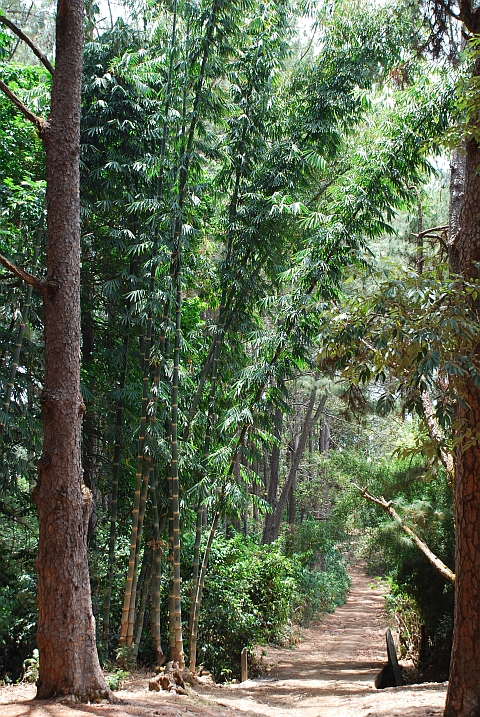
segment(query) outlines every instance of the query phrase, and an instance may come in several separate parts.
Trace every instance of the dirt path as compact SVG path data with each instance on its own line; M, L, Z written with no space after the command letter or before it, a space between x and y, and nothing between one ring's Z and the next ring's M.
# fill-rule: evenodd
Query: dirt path
M245 713L249 716L284 717L405 717L441 716L445 697L446 685L433 683L380 690L374 689L374 678L386 662L385 632L387 624L383 607L384 601L381 589L370 587L372 581L359 570L353 570L351 591L345 604L323 620L321 625L305 632L306 639L294 650L269 650L267 660L273 662L269 678L249 681L225 689L219 703Z
M200 685L186 697L148 692L148 680L136 678L117 694L122 700L122 705L65 705L51 701L39 703L32 702L35 690L29 686L16 686L0 689L0 717L85 717L89 715L159 717L180 717L185 714L210 717L375 717L440 717L445 699L446 685L433 683L380 690L374 689L373 680L385 662L385 637L386 622L381 589L369 587L371 581L357 569L352 574L352 586L346 604L324 619L321 624L305 632L305 638L296 649L269 649L265 658L270 667L267 677L229 686Z

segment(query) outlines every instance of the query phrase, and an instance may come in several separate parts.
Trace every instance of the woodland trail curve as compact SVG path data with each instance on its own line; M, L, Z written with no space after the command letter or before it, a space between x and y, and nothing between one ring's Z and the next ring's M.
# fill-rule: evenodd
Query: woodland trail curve
M372 682L386 660L385 633L387 622L383 607L383 595L380 586L371 587L371 580L358 567L351 570L352 584L346 603L330 615L325 616L319 624L304 632L304 639L296 649L270 648L265 659L270 666L267 677L247 681L241 684L224 686L200 685L186 697L164 693L148 692L148 678L133 678L118 695L122 701L122 705L64 705L55 701L32 702L35 687L21 685L0 689L0 717L88 717L92 715L103 715L107 717L180 717L187 715L201 717L367 717L441 717L445 699L446 685L434 683L376 690Z

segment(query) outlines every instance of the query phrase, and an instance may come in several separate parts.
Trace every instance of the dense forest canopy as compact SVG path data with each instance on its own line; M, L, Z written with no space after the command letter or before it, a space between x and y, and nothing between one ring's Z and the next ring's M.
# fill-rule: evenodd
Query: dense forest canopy
M454 657L446 715L475 715L480 711L478 668L464 670L479 638L480 565L464 562L475 544L478 389L478 294L476 189L478 88L477 11L473 6L344 0L326 3L241 0L125 4L116 17L93 4L11 1L0 10L0 259L1 467L0 676L11 681L36 672L35 639L39 650L39 697L73 693L82 700L110 695L96 656L112 672L171 659L195 671L202 664L223 680L237 676L241 648L283 638L292 614L305 624L343 600L348 586L347 555L366 558L372 571L389 576L391 604L415 635L406 648L422 668L447 676L453 633ZM82 619L57 616L68 601ZM79 642L71 655L72 629Z

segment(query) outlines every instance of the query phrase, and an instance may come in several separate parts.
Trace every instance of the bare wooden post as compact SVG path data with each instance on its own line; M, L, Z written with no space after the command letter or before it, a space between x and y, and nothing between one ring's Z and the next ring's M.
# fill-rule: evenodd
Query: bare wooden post
M400 686L404 684L402 674L399 666L395 647L392 635L390 629L387 629L386 633L386 637L388 660L393 669L394 676L395 678L396 686Z
M247 649L246 647L242 649L241 656L241 682L247 681L248 677L248 666Z

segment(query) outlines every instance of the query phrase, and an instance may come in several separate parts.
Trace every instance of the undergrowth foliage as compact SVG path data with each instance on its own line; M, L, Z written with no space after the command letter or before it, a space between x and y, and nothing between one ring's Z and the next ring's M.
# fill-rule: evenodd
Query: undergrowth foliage
M267 547L237 533L233 538L217 537L212 548L209 579L205 589L203 607L199 630L199 662L212 672L215 678L222 681L240 677L240 653L245 646L252 653L254 646L269 643L290 644L294 624L307 625L322 613L331 611L344 601L348 582L344 561L339 553L332 548L322 557L323 565L321 571L312 564L321 556L314 558L311 551L303 554L290 552L287 557L281 549L282 540Z

